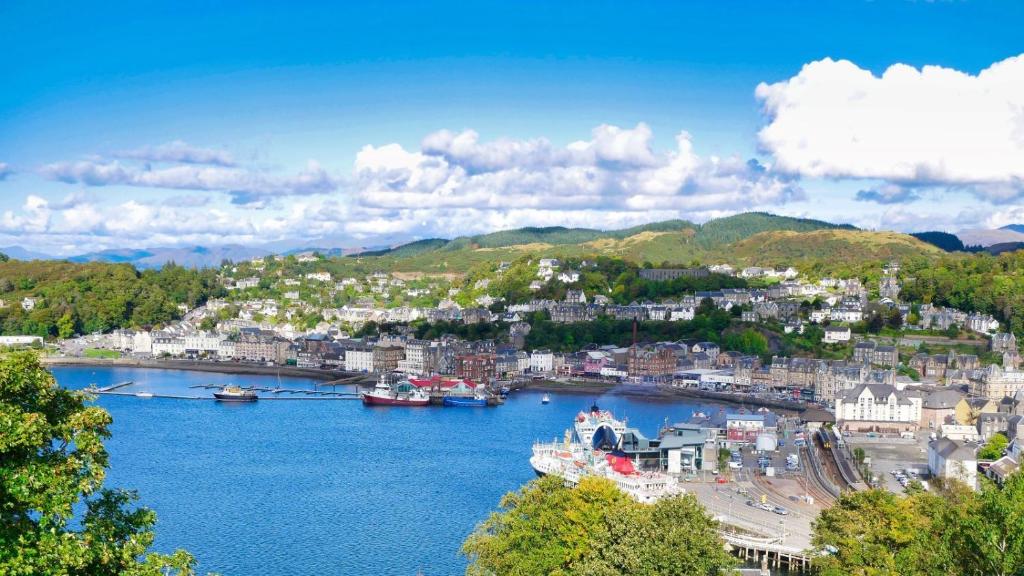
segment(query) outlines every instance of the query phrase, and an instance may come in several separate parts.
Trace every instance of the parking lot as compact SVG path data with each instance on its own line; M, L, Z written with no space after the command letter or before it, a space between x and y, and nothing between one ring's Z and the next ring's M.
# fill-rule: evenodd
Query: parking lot
M866 458L870 458L870 468L878 478L881 486L895 493L904 493L904 487L892 473L895 470L915 470L926 473L928 467L927 458L927 449L928 437L923 434L919 434L919 438L914 439L869 437L860 435L850 436L844 436L844 440L848 443L851 452L858 447L864 450Z

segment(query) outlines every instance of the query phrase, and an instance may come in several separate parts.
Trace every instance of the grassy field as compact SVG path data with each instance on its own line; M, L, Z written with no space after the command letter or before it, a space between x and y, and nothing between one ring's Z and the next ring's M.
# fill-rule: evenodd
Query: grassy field
M120 358L121 356L120 352L112 350L90 348L83 351L83 356L87 358L108 359L113 359Z

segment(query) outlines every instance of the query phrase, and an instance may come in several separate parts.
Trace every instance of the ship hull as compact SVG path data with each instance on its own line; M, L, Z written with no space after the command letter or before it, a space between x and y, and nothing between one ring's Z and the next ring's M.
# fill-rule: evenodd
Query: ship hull
M448 407L487 407L487 399L451 397L445 397L443 400L443 406Z
M214 397L217 401L226 402L254 402L259 398L256 396L242 396L226 395L219 393L214 392Z
M429 402L429 398L420 399L402 398L382 397L369 394L364 394L362 397L363 404L369 406L427 406Z

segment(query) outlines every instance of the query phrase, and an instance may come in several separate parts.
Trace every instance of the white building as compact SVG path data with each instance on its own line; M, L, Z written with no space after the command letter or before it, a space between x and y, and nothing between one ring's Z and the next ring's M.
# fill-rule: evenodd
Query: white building
M222 337L214 333L199 331L185 333L182 338L184 342L184 349L187 353L210 354L218 354Z
M258 286L259 282L259 278L254 276L237 280L236 279L233 289L243 289L254 288Z
M960 480L973 489L977 489L977 466L976 445L954 440L947 438L940 438L929 442L928 448L928 457L929 469L932 475L943 478Z
M43 341L40 336L22 335L13 335L11 336L0 336L0 346L30 346L36 343L41 345Z
M905 393L888 384L861 384L851 389L837 399L835 411L837 424L840 428L855 431L899 432L916 430L920 422L922 401L921 397Z
M137 354L153 354L153 338L151 332L145 331L137 331L132 336L131 351Z
M553 371L554 355L550 350L544 350L534 350L530 355L529 368L531 372L538 373L544 373Z
M851 331L849 327L844 326L840 327L829 326L824 329L824 335L822 341L824 343L833 343L846 342L851 339Z
M26 311L30 311L34 309L38 303L38 299L34 297L24 297L21 302L21 307Z
M579 272L570 270L561 272L557 277L560 282L567 283L574 283L579 281L580 276Z
M221 358L233 359L236 355L236 344L233 340L223 339L218 342L217 352L217 356Z
M429 371L428 361L430 357L429 353L431 345L428 341L412 339L404 342L405 355L403 359L398 361L397 371L414 375L426 375Z
M862 310L856 308L843 306L832 309L830 315L831 321L848 322L859 322L863 320L863 314Z
M671 321L689 321L694 319L695 315L695 308L691 307L675 307L670 310L669 319Z
M368 347L364 349L360 348L350 349L346 350L345 355L345 368L347 371L360 372L369 372L373 371L373 349Z
M185 354L185 342L183 338L172 336L164 336L153 337L152 342L152 354L155 356L167 355L172 356L181 356Z
M821 323L830 318L831 314L831 310L827 308L825 308L818 310L812 310L809 315L810 321L816 323Z

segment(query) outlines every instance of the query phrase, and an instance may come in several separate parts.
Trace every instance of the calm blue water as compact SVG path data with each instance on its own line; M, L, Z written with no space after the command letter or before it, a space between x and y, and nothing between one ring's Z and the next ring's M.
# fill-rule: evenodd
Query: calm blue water
M359 401L335 400L264 401L233 405L207 401L101 396L97 402L114 416L113 437L107 443L112 461L106 485L138 489L142 503L158 513L155 549L166 552L182 546L197 556L200 572L215 571L227 576L257 574L442 575L463 573L466 561L457 553L462 540L497 505L501 496L535 477L528 463L532 441L560 438L575 414L595 400L589 396L552 394L552 404L540 405L540 393L520 392L499 408L364 408ZM60 367L53 370L59 384L71 388L135 381L124 391L208 395L209 391L188 386L203 383L277 386L277 377L223 375L166 370ZM596 400L651 436L665 419L680 421L699 408L696 404L655 402L609 395ZM312 380L282 378L284 388L313 387Z

